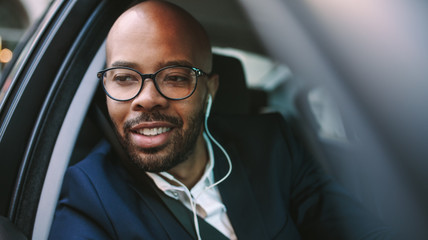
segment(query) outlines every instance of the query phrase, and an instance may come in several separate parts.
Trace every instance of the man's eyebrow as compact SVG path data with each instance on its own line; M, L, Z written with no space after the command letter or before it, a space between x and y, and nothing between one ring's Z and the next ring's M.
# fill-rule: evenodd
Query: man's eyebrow
M195 67L193 64L186 60L174 60L170 61L167 61L158 63L156 66L157 69L159 69L170 66L178 65L180 66ZM127 67L135 69L139 69L137 68L141 65L137 65L139 64L133 62L123 61L119 60L112 63L110 67Z
M174 61L170 61L159 63L157 66L159 69L165 67L170 66L177 65L181 66L194 67L193 64L188 61L184 60L172 60Z
M123 67L136 68L138 65L136 63L124 61L115 61L117 62L113 62L111 65L111 67Z

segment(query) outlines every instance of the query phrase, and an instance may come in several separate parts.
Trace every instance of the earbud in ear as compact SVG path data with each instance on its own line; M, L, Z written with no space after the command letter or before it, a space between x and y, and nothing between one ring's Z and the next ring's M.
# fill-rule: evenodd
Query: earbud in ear
M208 96L207 102L206 115L205 113L206 118L208 118L210 114L212 103L212 97L210 93Z

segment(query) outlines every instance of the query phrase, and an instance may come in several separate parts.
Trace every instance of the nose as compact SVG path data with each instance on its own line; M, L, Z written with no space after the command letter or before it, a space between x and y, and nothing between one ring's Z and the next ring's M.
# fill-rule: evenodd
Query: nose
M167 107L168 103L168 100L161 95L157 90L153 80L151 79L145 79L142 89L138 95L132 100L132 109L136 111L152 111L156 109L161 109Z

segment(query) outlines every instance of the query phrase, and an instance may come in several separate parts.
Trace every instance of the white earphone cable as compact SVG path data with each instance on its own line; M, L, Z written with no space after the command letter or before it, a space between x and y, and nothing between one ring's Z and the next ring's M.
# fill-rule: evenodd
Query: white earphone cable
M212 98L210 94L208 97L208 102L205 117L205 129L206 133L211 140L217 145L224 154L227 160L229 165L229 169L225 176L215 183L210 186L206 187L205 190L211 189L212 188L216 186L225 180L231 174L232 170L232 163L229 155L226 151L211 134L208 127L208 119L211 111L212 103Z

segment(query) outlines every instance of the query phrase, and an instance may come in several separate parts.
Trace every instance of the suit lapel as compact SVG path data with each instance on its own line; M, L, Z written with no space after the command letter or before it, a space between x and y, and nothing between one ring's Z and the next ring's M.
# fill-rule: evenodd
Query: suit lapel
M156 232L159 238L165 239L165 237L160 237L164 234L168 235L168 239L194 239L191 235L177 220L171 213L168 208L163 204L165 204L156 193L153 188L155 187L154 184L148 176L144 174L137 178L128 178L128 183L130 186L137 194L142 201L141 203L143 204L145 209L150 210L154 217L153 221L157 220L158 224L164 229L164 233Z
M227 151L232 161L233 168L230 176L222 183L218 185L223 202L227 209L227 213L238 239L268 239L266 231L260 210L256 201L247 175L246 175L236 152L229 148ZM213 143L214 155L215 159L214 174L216 181L220 179L225 175L229 168L225 154Z

